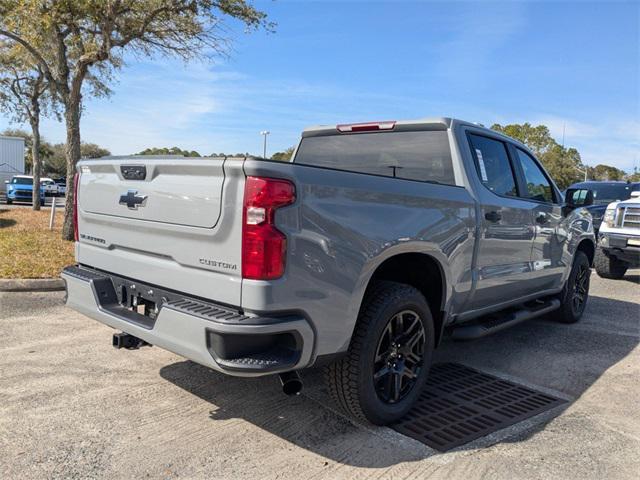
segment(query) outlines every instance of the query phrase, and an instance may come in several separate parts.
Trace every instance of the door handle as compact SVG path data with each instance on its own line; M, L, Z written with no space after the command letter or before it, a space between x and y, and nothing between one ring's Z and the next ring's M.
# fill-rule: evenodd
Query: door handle
M540 213L539 213L535 220L537 224L544 224L548 222L548 217L546 213L542 212Z
M486 213L485 214L485 219L491 222L496 223L500 221L502 217L500 212L496 211L491 211Z

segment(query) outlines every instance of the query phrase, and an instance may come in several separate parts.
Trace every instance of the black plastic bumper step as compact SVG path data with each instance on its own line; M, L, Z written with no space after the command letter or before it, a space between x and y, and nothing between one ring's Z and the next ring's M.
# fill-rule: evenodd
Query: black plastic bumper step
M290 349L276 347L264 352L260 352L249 356L226 359L217 358L216 361L222 366L231 370L237 369L238 370L268 371L276 369L280 370L288 368L293 368L299 359L299 352Z
M446 451L474 440L566 403L567 401L459 364L449 363L433 365L427 383L416 405L401 421L392 426L394 430L417 440L439 451Z

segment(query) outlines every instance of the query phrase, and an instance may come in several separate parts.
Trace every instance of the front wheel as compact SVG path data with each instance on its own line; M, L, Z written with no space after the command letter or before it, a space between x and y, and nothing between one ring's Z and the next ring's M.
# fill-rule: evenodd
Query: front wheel
M574 323L580 320L584 312L588 298L590 283L590 276L591 272L589 260L586 254L581 251L577 251L574 256L571 272L559 297L561 304L560 308L554 313L557 320L563 323Z
M600 277L608 279L619 279L623 278L628 268L627 264L613 256L607 255L602 248L597 248L594 260L594 265L597 273Z
M11 205L13 202L14 201L7 198L6 201L7 205Z
M411 408L419 396L426 381L434 348L434 331L432 315L424 296L416 289L408 285L387 281L377 283L366 297L360 313L347 355L339 361L326 368L326 379L331 396L345 412L356 418L380 425L392 423L403 417Z

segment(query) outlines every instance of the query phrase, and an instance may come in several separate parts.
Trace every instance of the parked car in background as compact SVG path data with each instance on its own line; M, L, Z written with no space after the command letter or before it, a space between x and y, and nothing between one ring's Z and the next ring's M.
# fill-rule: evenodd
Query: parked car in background
M593 218L594 229L597 236L606 209L611 202L622 201L629 199L633 191L640 191L640 182L633 183L620 181L587 181L573 184L568 188L575 189L587 189L593 191L593 205L586 207L590 212Z
M594 264L598 275L604 278L619 279L623 277L628 269L640 266L640 190L631 192L631 198L624 201L611 203L607 206L599 233L599 245L597 249Z
M247 377L279 373L285 393L298 393L302 385L297 370L325 364L329 392L342 409L357 418L384 425L402 418L416 401L427 378L433 353L446 331L459 341L478 338L550 312L559 322L574 323L581 318L588 299L590 268L596 246L591 217L585 208L593 198L589 191L574 190L568 203L532 152L514 139L472 123L446 118L426 120L323 126L306 129L291 162L244 158L146 158L142 156L79 161L76 176L76 264L63 270L69 307L123 332L112 336L115 347L133 349L151 343L226 374Z
M32 202L33 188L33 177L28 175L15 175L9 181L5 181L6 187L6 201L8 205L15 201L24 202ZM43 186L41 184L40 189L41 204L45 202L45 194Z
M44 177L40 181L42 188L46 197L53 197L57 196L58 192L58 187L54 181L50 178Z
M65 196L67 187L66 182L66 178L64 177L58 177L60 178L55 178L53 179L55 183L57 186L57 195L60 196Z

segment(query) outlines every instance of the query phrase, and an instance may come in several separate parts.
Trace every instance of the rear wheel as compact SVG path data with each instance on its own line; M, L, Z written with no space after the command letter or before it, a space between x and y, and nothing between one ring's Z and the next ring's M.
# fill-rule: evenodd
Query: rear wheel
M588 298L590 283L590 276L591 272L589 260L586 254L580 250L575 253L571 271L560 296L561 305L559 309L555 311L555 316L557 320L563 323L574 323L580 320L584 312Z
M363 304L347 356L326 368L326 378L329 390L336 403L347 413L359 419L382 425L396 421L406 414L418 398L426 380L434 347L434 333L432 316L428 305L422 294L413 287L393 282L380 282L373 287Z
M7 204L9 205L13 203L13 200L11 200L7 198L6 201Z
M619 279L623 278L628 268L628 265L615 257L607 255L602 248L598 248L595 253L594 264L597 273L600 277L610 279Z

